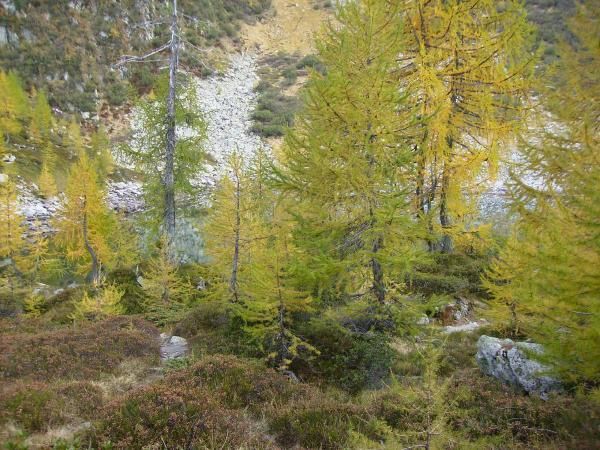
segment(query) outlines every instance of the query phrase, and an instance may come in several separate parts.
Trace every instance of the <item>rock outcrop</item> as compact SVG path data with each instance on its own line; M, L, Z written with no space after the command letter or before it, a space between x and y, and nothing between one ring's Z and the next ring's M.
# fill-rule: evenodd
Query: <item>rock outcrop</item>
M516 388L521 389L530 394L539 396L545 400L550 392L561 390L561 382L545 374L551 369L527 355L541 354L543 350L542 346L534 343L520 342L515 342L509 339L501 339L483 335L479 339L477 344L478 350L476 357L478 365L485 374L492 376Z

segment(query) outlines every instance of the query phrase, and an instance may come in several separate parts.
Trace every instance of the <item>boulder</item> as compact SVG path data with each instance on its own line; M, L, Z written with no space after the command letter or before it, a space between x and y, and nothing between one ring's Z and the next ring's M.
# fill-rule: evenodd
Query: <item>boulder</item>
M161 341L160 350L160 356L162 361L185 357L188 352L188 344L186 339L182 337L178 336L171 336L163 332L160 336Z
M537 395L543 399L547 399L548 393L561 390L561 382L545 374L551 369L527 355L542 354L544 349L539 344L524 342L515 342L509 339L501 339L483 335L479 339L477 344L478 350L476 357L478 365L485 374L492 376L516 388L533 395Z

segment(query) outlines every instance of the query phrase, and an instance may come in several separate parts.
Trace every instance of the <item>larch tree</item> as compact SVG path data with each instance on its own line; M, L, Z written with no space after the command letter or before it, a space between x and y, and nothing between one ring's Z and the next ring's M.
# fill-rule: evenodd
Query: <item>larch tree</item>
M575 46L564 43L560 46L559 60L545 81L547 87L541 88L544 110L541 127L530 132L521 146L521 158L513 170L512 205L519 215L512 236L487 274L486 284L493 296L492 313L506 321L513 333L524 334L543 344L546 349L545 356L569 382L600 382L600 377L600 247L600 48L596 31L600 25L600 6L585 3L573 20L571 29L577 39Z
M95 166L88 156L78 126L75 132L73 123L69 129L74 131L74 136L69 137L75 148L71 150L79 156L77 162L71 167L65 193L66 201L63 212L59 217L56 224L58 231L57 240L66 250L66 258L76 263L87 273L86 280L96 284L100 278L102 266L110 264L114 256L114 250L110 244L110 236L115 227L115 219L105 204L103 187L99 183Z
M0 258L2 262L1 272L2 288L7 291L9 300L14 304L16 291L23 276L23 268L21 264L23 261L23 254L26 244L24 237L26 229L23 223L24 218L20 213L18 209L17 191L14 183L10 179L0 184Z
M313 300L310 294L299 287L291 269L296 250L293 241L294 220L286 211L287 207L279 203L271 196L265 196L263 205L268 219L262 223L261 232L251 244L251 265L246 292L247 296L243 298L241 303L234 306L235 311L245 324L244 329L267 353L268 362L280 370L287 370L296 357L309 357L319 351L293 331L294 314L311 312Z
M28 129L29 136L34 142L41 147L50 140L53 124L53 118L51 109L45 92L43 91L33 91L32 95L34 102L31 114L31 120Z
M118 315L123 313L123 308L120 302L125 292L116 286L110 284L98 290L91 296L86 291L80 300L74 304L74 311L69 317L75 321L92 320L104 319L107 317Z
M499 162L526 117L536 56L532 48L532 27L528 24L524 7L519 0L404 0L400 2L404 18L403 47L399 56L398 80L401 90L409 98L400 106L404 111L407 107L419 120L418 126L401 132L412 147L417 167L414 184L416 213L427 220L432 237L430 247L446 252L452 251L453 239L468 235L465 220L473 213L485 182L495 176ZM441 235L441 241L436 245L433 239Z
M349 3L339 9L336 25L331 24L317 42L318 56L327 69L326 74L312 73L304 94L304 106L296 118L296 126L288 135L281 151L278 167L279 188L296 205L292 212L299 223L295 233L297 244L306 259L304 266L310 271L308 275L315 290L333 288L352 296L370 295L380 304L386 303L390 281L403 277L418 251L416 222L410 215L410 181L414 170L410 147L402 141L399 129L411 127L412 117L397 112L404 101L397 86L395 74L398 56L401 52L401 11L395 2L369 0Z
M159 324L164 324L177 317L178 313L182 311L188 300L192 291L189 282L181 277L178 271L178 267L173 262L169 254L167 239L165 235L160 241L157 254L151 259L147 268L143 274L143 278L140 280L142 288L146 296L144 305L147 316L152 320Z
M110 140L108 135L104 126L100 125L96 131L91 135L91 147L93 158L96 164L98 175L102 180L113 172L114 168L114 161L110 146Z
M173 245L174 232L167 223L167 215L169 223L173 220L171 208L176 206L176 211L189 210L197 205L198 177L204 166L206 159L203 143L206 138L206 123L198 108L196 97L196 87L192 79L179 80L175 102L175 121L179 124L173 164L174 189L175 199L165 189L165 168L168 162L165 151L169 126L165 119L168 107L166 99L169 94L168 78L160 77L152 94L139 102L136 113L139 120L139 127L134 130L134 138L131 144L124 147L124 155L131 160L143 176L147 224L159 235L166 234L169 247ZM170 253L173 257L175 253L171 247ZM167 207L167 202L174 204Z
M46 197L51 197L57 194L57 189L54 176L55 156L51 135L54 122L51 109L44 91L33 92L34 104L31 114L31 120L28 128L28 132L31 140L36 145L41 156L41 168L38 183L41 193Z
M215 294L216 298L234 303L238 303L243 295L242 289L245 285L246 267L249 260L249 244L253 238L257 224L257 218L251 217L254 212L252 207L250 187L250 179L244 167L244 161L239 153L234 152L227 158L227 172L219 181L219 185L213 196L211 210L204 227L204 233L206 237L206 250L217 279Z
M270 159L265 150L259 150L250 162L245 164L239 154L234 153L229 157L228 172L220 181L204 231L207 239L207 251L214 277L211 298L224 303L226 308L239 319L242 329L257 347L266 354L270 364L281 370L286 370L291 362L301 353L314 353L315 349L292 331L293 313L310 311L312 301L309 295L297 287L294 279L289 272L290 261L294 253L292 234L294 223L283 205L278 203L278 195L268 183Z
M23 126L29 112L27 95L23 89L20 81L16 74L11 72L7 73L0 71L0 154L4 154L6 150L6 145L10 140L10 138L19 134L23 130Z

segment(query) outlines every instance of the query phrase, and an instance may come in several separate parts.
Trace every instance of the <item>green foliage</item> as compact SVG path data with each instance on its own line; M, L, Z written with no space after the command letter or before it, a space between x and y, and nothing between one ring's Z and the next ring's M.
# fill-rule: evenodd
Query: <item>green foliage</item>
M426 221L433 240L442 235L439 247L443 252L450 252L453 246L467 248L477 241L477 234L485 234L487 225L475 223L477 200L486 182L495 179L500 159L527 118L536 58L533 48L533 27L527 22L523 3L518 0L501 1L489 0L445 1L404 0L400 2L406 30L402 37L403 54L397 80L401 91L408 96L401 108L419 120L414 124L414 128L403 133L416 152L413 156L417 166L413 180L417 213Z
M167 250L166 239L161 239L158 254L149 262L148 267L144 272L140 282L145 295L144 306L144 312L149 319L160 325L177 321L184 311L191 296L191 285L179 275L177 266L172 262Z
M35 102L31 114L31 121L28 129L28 133L35 142L42 145L49 142L54 121L51 109L48 103L48 100L44 91L41 91L34 96Z
M85 149L78 125L73 121L69 128L69 139L72 150L78 157L77 163L71 168L65 193L66 197L66 204L63 212L56 222L56 227L58 231L57 242L64 248L67 259L77 264L81 272L87 275L89 281L98 281L102 265L111 268L117 249L113 247L110 237L117 227L116 217L109 211L104 198L104 188L100 185L96 170Z
M143 175L145 204L145 225L153 231L152 237L155 238L165 230L160 231L164 216L164 201L165 196L163 178L167 132L168 125L166 120L168 85L168 77L163 76L156 83L152 92L141 100L137 106L138 127L134 131L131 143L122 147L124 155L134 164L137 171ZM179 80L175 103L175 122L178 127L185 126L188 130L185 134L177 137L174 158L174 187L177 200L177 214L184 212L189 215L197 206L196 196L198 188L194 181L202 169L206 161L206 155L203 146L206 139L207 126L202 113L198 111L196 85L189 76L186 80Z
M381 330L377 330L377 321L370 321L368 317L356 317L354 323L347 323L346 328L335 320L314 318L300 327L299 333L312 345L319 350L319 355L307 362L301 361L291 367L303 377L310 379L317 377L326 381L335 386L352 393L356 393L363 389L381 387L389 375L397 354L389 346L390 338Z
M344 294L363 295L370 292L381 303L392 296L391 283L407 271L419 254L418 231L411 216L410 199L407 183L413 172L411 149L400 141L397 131L413 119L398 114L398 107L404 100L394 82L393 68L400 53L401 17L395 6L385 2L369 1L358 3L352 2L341 8L337 18L341 26L329 26L318 41L318 56L327 68L326 74L312 73L305 92L305 104L283 146L277 170L278 185L294 207L289 207L297 225L294 231L295 244L301 249L302 260L298 262L298 271L305 271L306 286L318 293L332 288Z
M169 3L155 2L143 8L136 0L127 0L117 3L102 0L93 4L83 4L76 8L68 7L67 2L43 0L36 2L14 2L18 13L5 12L3 23L12 37L14 33L18 37L0 48L0 66L6 70L15 71L31 86L47 91L52 105L64 111L95 111L99 100L105 99L110 105L119 105L126 101L129 82L140 92L144 92L158 72L158 66L134 68L126 73L115 75L112 66L123 54L142 54L169 41L169 26L148 24L168 15ZM270 8L270 0L228 0L216 2L211 0L179 0L179 9L197 20L181 20L182 33L193 38L195 46L202 48L221 45L224 39L237 39L239 21L252 22ZM203 70L194 62L190 67L199 73ZM147 26L133 26L145 22Z
M298 76L307 76L307 69L311 69L324 72L324 66L315 55L310 55L300 59L298 55L289 55L282 52L266 57L260 61L261 68L259 69L260 81L255 90L258 94L258 99L256 107L252 114L253 125L251 130L263 137L280 137L284 135L286 129L294 124L294 116L300 107L300 103L296 95L292 95L286 90L297 82Z
M293 385L285 378L252 362L230 357L219 356L206 358L186 369L172 372L162 381L129 394L110 409L94 437L97 445L110 442L117 447L138 448L156 445L165 445L176 448L188 445L200 448L227 445L236 448L247 446L254 448L275 448L272 442L252 419L274 403L296 401L308 390L300 385ZM142 424L139 420L140 413L146 417Z
M0 184L0 258L3 262L0 268L0 309L7 311L19 311L19 306L17 300L22 293L24 286L27 261L25 254L27 247L27 243L23 236L26 230L23 224L23 218L17 208L17 191L14 182L10 179Z
M287 448L293 448L296 444L306 448L316 448L334 450L350 448L351 436L353 425L360 420L359 415L360 408L348 403L333 399L318 400L313 398L308 398L287 407L278 412L270 427L276 434L278 443Z
M486 292L481 283L481 277L491 261L489 257L475 254L457 253L451 254L433 253L430 260L416 266L414 271L406 277L406 282L410 290L428 295L437 294L470 295L485 296Z
M105 274L106 283L116 285L123 293L120 302L125 314L138 314L144 312L144 301L145 295L143 290L138 281L137 274L132 270L122 268Z
M27 432L39 432L68 423L74 417L84 420L94 418L98 406L103 404L102 390L98 386L86 381L69 381L50 385L41 382L33 383L17 383L10 386L0 402L1 406L0 421L15 420L15 424Z
M101 124L91 137L91 147L92 159L95 161L99 178L103 180L114 171L114 162L111 150L109 137L104 127Z
M492 316L510 325L513 334L523 333L546 346L545 357L567 381L580 383L600 381L600 367L597 363L600 357L600 313L598 268L600 261L599 217L600 181L599 159L600 137L598 122L600 90L600 55L595 31L600 19L600 7L584 5L573 23L573 31L578 37L581 47L577 53L567 44L562 45L560 61L551 73L555 86L544 91L547 106L558 124L549 131L544 127L532 130L529 139L540 144L522 144L522 164L515 169L512 190L512 205L519 214L512 235L488 273L486 286L494 297ZM535 186L529 181L533 173L536 178Z
M1 108L0 117L0 156L5 153L5 142L22 132L23 124L26 119L29 112L27 96L21 85L19 77L13 72L6 73L0 70L0 104Z
M294 333L292 327L294 314L310 311L312 299L302 290L297 288L289 272L290 261L296 251L290 236L293 224L267 183L269 169L268 155L260 150L247 168L237 153L231 155L229 166L231 177L227 176L221 180L205 229L207 236L207 253L212 259L213 272L218 276L213 281L211 296L216 301L223 302L235 317L234 322L261 353L266 354L273 365L282 369L287 368L293 359L314 353L315 349Z
M114 285L109 284L102 288L91 297L85 292L81 299L75 305L74 312L71 317L74 321L104 319L107 317L118 315L123 312L123 308L121 302L124 292Z

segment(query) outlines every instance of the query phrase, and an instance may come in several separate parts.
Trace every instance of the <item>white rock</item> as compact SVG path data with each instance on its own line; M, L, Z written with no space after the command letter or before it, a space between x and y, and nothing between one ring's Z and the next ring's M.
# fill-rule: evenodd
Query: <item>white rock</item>
M430 319L425 315L423 315L416 321L417 325L427 325L430 323Z
M188 344L186 339L182 337L178 336L171 336L163 332L160 336L161 343L160 348L160 355L162 361L185 357L188 352Z
M458 332L471 332L479 328L482 324L478 322L469 322L469 323L461 325L447 326L443 328L443 332L447 334L450 334Z
M477 345L478 349L476 357L479 366L483 372L517 388L521 389L528 393L540 396L542 399L546 399L549 392L561 390L561 385L559 381L545 374L550 368L533 359L529 358L526 353L542 354L543 350L542 345L524 342L515 342L509 339L500 339L484 335L479 338Z

